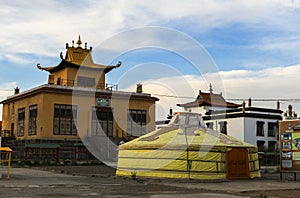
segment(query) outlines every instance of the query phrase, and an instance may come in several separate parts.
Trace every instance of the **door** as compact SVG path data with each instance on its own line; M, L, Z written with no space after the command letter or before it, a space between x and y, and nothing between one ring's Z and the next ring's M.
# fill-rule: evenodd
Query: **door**
M11 132L10 136L13 136L14 134L14 123L11 123Z
M95 135L105 135L108 137L113 137L113 112L111 108L106 108L102 107L104 108L95 108L92 117L92 134Z
M227 151L226 154L226 160L227 174L227 178L230 179L238 179L249 178L249 169L248 156L248 152L247 148L232 148L232 149Z

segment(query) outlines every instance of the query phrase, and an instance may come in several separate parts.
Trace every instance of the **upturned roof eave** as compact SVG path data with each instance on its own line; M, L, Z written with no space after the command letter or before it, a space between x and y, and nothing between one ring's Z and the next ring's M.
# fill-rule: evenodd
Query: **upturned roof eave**
M39 69L47 71L51 73L57 71L64 69L64 68L69 67L77 68L77 69L81 67L87 69L98 70L102 70L106 73L110 72L113 69L117 67L115 66L107 66L98 64L88 65L83 64L81 65L75 64L71 62L67 61L63 59L57 66L45 67L43 67L39 68Z

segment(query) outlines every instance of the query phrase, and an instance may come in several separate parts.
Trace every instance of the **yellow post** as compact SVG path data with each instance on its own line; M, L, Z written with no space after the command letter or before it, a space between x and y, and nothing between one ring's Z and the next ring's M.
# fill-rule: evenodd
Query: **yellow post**
M7 147L0 147L0 153L3 153L1 152L8 154L8 160L7 157L5 159L1 159L0 157L0 162L7 162L8 166L7 164L7 175L6 179L10 179L10 171L11 159L11 155L12 151L11 148Z
M7 173L7 177L6 178L7 180L10 179L10 172L11 158L11 152L12 151L8 152L8 160Z

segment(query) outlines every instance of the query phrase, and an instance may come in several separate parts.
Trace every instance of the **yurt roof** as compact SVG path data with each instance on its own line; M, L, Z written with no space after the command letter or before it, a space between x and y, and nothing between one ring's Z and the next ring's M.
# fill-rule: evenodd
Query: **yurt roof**
M204 127L198 128L194 128L190 127L186 128L178 126L174 126L170 125L170 126L159 129L142 136L124 144L120 146L120 149L129 149L127 150L136 149L175 149L173 150L182 149L196 150L203 149L213 149L232 147L248 147L256 150L256 146L244 142L232 137Z

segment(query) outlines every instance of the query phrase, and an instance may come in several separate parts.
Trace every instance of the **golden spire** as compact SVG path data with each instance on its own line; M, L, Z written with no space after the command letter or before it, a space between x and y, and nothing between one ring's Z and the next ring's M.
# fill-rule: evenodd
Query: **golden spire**
M79 45L76 47L81 48L81 44L82 44L80 37L80 35L79 35L77 43Z
M209 87L209 91L212 95L213 89L212 88L212 84L210 83Z

